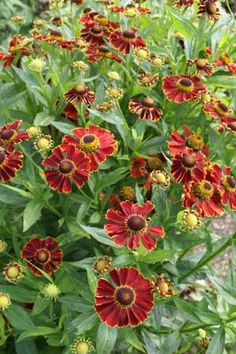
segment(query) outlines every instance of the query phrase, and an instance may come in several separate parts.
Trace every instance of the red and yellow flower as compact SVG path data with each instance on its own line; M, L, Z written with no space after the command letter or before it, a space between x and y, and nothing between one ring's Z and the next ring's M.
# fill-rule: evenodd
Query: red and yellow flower
M109 274L110 278L110 282L103 278L98 281L95 296L95 309L101 321L105 322L108 326L113 327L117 326L122 327L129 326L133 327L138 325L146 320L154 305L151 282L147 279L135 268L128 268L125 267L112 270Z
M171 135L171 139L168 142L168 150L171 156L175 156L177 154L181 154L185 153L190 149L194 151L195 152L201 151L203 154L208 155L209 153L209 148L204 143L203 137L199 134L191 131L187 125L183 126L183 135L179 134L176 130L172 131Z
M7 67L11 66L16 56L18 55L20 56L19 61L22 56L27 56L30 54L30 50L28 47L30 43L30 40L20 34L18 35L13 36L9 44L7 53L3 52L0 52L0 60L4 61L4 66Z
M200 81L199 77L195 76L191 77L186 75L176 76L178 75L172 75L174 76L170 76L164 77L163 82L163 90L164 92L167 96L168 100L173 101L177 103L181 103L185 101L192 100L196 98L200 91L205 91L206 89L205 85L201 84Z
M18 144L24 141L29 139L29 134L25 131L23 131L19 130L20 126L22 122L21 120L17 120L13 122L3 125L0 129L0 146L3 146L7 148L11 148L14 144Z
M0 149L0 182L6 182L16 177L16 175L17 171L21 169L23 165L23 155L21 152L13 150L14 151L7 151L3 149Z
M24 246L21 252L21 258L27 261L27 267L37 276L42 276L42 272L39 270L42 270L51 276L52 273L57 271L62 262L63 254L62 250L58 246L58 242L52 237L48 236L48 237L41 239L36 237L28 241Z
M71 103L67 103L66 107L64 108L63 112L66 118L72 121L76 122L78 119L78 112L74 105Z
M200 15L205 14L206 16L209 20L218 20L220 17L221 16L217 4L216 0L200 0L197 14Z
M227 130L235 134L236 134L236 118L234 117L221 117L221 130L222 128Z
M164 231L162 227L158 226L149 226L149 219L145 217L153 211L154 207L152 203L148 200L142 207L127 200L120 203L121 210L109 209L106 214L106 220L109 222L104 226L109 236L114 240L115 244L120 246L125 245L131 249L140 248L140 240L148 251L152 250L156 246L157 240L153 237L157 237L161 238L164 237Z
M137 29L133 28L128 30L123 31L117 30L111 33L109 39L110 43L121 53L126 54L130 53L131 49L131 48L135 48L139 47L141 48L145 48L146 46L144 39L140 36L137 36Z
M163 167L166 160L165 159L163 155L159 155L159 156L153 154L148 157L150 158L145 158L137 156L132 159L130 166L130 173L133 178L147 177L147 175L154 170L163 170Z
M133 113L138 115L140 119L145 120L151 119L149 120L154 121L155 121L159 120L162 114L163 114L161 110L156 107L155 102L151 97L144 97L141 101L136 99L132 99L129 103L129 110Z
M77 148L81 150L86 154L90 161L90 168L92 172L98 170L100 164L105 161L107 157L112 155L116 151L117 147L117 143L114 138L114 135L109 131L98 126L92 125L86 128L75 128L73 131L73 136L65 135L62 141L62 145L73 144Z
M90 23L87 23L83 29L81 31L81 38L85 41L91 45L97 46L101 46L105 45L105 38L108 36L109 32L102 26L98 24L94 24L94 22Z
M215 163L212 167L212 175L213 179L220 180L220 188L222 197L221 201L224 206L228 203L233 210L236 210L236 179L231 174L231 168L227 166L222 167Z
M224 208L222 207L220 191L219 190L220 181L215 179L214 182L209 172L204 179L197 181L192 181L185 185L184 190L184 196L183 205L185 208L189 208L195 205L196 210L202 218L206 216L209 217L215 216L218 217L222 216L224 212Z
M78 188L81 188L88 179L90 170L90 161L84 152L80 150L73 145L61 145L54 148L51 155L43 160L42 165L48 168L44 172L45 177L49 187L62 193L67 193L71 192L72 188L72 182L74 182Z
M190 150L180 154L176 154L173 158L171 168L171 172L176 182L181 183L187 183L193 180L198 181L196 180L201 180L205 177L205 172L204 168L206 165L206 157L201 152L197 152L195 153Z
M231 112L230 108L224 104L224 103L219 100L212 100L211 102L204 105L203 110L212 117L214 118L218 118L228 116Z
M101 47L89 46L87 50L83 53L88 57L88 61L90 62L94 62L99 61L103 59L111 59L116 61L121 64L122 60L119 56L112 52L108 49L102 46Z
M73 88L67 91L65 94L66 101L69 103L73 103L80 104L82 101L86 106L90 107L95 101L95 95L94 91L90 90L89 87L81 83L79 84L78 84Z
M212 75L213 71L213 67L212 64L209 63L207 59L203 58L198 58L194 60L188 60L187 64L191 66L194 65L196 66L196 74L194 75L201 75L208 76Z

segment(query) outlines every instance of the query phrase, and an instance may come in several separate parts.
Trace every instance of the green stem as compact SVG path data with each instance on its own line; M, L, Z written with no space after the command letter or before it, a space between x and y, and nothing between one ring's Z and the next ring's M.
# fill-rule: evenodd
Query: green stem
M199 261L195 267L185 274L179 279L180 283L182 281L194 273L207 264L215 258L220 254L226 249L230 246L232 240L231 236L224 244L207 257L200 261L200 263ZM232 236L235 237L235 236L236 235Z

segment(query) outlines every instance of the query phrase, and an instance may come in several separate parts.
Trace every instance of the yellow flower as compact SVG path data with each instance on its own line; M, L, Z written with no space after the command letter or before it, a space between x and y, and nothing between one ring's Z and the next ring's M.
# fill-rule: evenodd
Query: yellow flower
M11 304L11 300L9 294L2 292L0 292L0 311L3 311L7 309Z
M42 72L46 65L46 63L43 58L39 58L39 57L35 59L32 59L30 63L29 62L28 67L31 71L38 72Z

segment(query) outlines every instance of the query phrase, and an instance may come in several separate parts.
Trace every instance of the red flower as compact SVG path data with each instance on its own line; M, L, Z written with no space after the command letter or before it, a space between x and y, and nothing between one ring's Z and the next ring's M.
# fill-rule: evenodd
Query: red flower
M194 0L176 0L175 2L175 6L179 7L186 6L190 7L191 6L194 4Z
M130 4L126 6L117 6L115 5L110 7L110 10L113 12L118 13L122 13L126 15L128 17L133 17L136 15L150 14L151 13L151 9L147 7L136 6L132 4Z
M208 114L214 118L218 118L226 116L230 113L230 109L223 103L219 100L213 100L212 102L205 104L203 108L204 112L208 113Z
M46 178L48 185L53 189L58 191L62 193L67 193L71 192L72 188L72 181L76 184L78 188L81 188L88 179L89 175L90 163L89 159L86 157L85 153L79 150L73 145L68 145L66 146L58 146L52 150L52 154L48 157L43 160L42 165L51 169L49 170L45 170L44 174Z
M22 162L23 155L21 152L17 151L8 151L0 150L0 182L6 182L16 177L16 172L21 169L23 165L23 160Z
M171 172L175 180L179 183L187 183L193 180L198 181L196 180L201 180L204 178L205 174L204 168L206 165L205 159L204 161L205 156L200 152L195 153L190 150L189 150L181 154L176 154L173 159L171 168Z
M232 133L236 133L236 118L234 117L221 117L221 123L222 127L232 132Z
M145 321L147 318L154 305L152 287L150 281L147 279L134 268L128 268L124 267L119 269L115 269L109 272L112 283L107 281L106 279L100 279L98 282L95 294L95 309L101 321L105 322L107 326L115 327L136 326Z
M106 214L106 219L108 222L105 226L106 230L108 234L114 241L117 245L121 246L126 244L128 248L133 249L140 247L140 239L146 249L150 251L155 247L157 242L154 237L164 237L164 231L162 227L158 226L149 226L149 219L144 218L154 209L152 202L148 201L142 206L138 206L138 204L134 204L127 200L120 204L122 210L109 209Z
M196 152L200 151L206 155L210 154L209 153L209 149L204 143L202 136L199 134L192 132L191 131L188 126L183 126L184 135L180 135L175 129L171 134L171 138L168 143L168 149L171 156L175 156L177 154L182 154L186 152L190 149L191 149Z
M27 267L37 276L43 276L39 269L43 270L45 272L50 275L57 271L62 262L63 254L62 250L58 246L58 242L52 237L49 236L43 239L36 237L32 239L25 244L21 253L21 258L27 261Z
M1 52L0 53L0 60L4 61L4 67L10 67L12 64L15 57L15 55L9 53Z
M89 43L92 45L99 46L103 46L105 43L105 38L107 37L108 33L104 27L97 24L94 24L94 22L86 24L86 25L81 31L81 38L88 43Z
M131 163L130 168L130 173L133 178L135 178L146 177L151 171L156 170L161 170L163 169L163 165L166 161L163 155L158 156L154 155L150 155L149 159L146 159L142 157L134 157Z
M88 61L90 62L94 62L99 61L103 59L111 59L116 61L121 64L122 60L120 57L113 53L111 51L104 47L99 47L91 46L85 51L85 55L88 57Z
M65 39L59 31L52 30L47 34L33 34L33 38L39 40L44 41L50 44L55 44L60 48L70 50L74 49L76 46L76 41L74 40L69 40Z
M79 104L82 102L89 107L95 102L95 95L94 91L90 91L88 87L85 85L83 84L79 84L65 93L65 97L67 101L67 102Z
M27 56L31 53L30 52L29 48L22 46L22 43L26 38L21 35L15 35L17 36L13 36L9 44L8 51L8 53L2 52L0 52L0 60L4 61L4 66L6 67L11 66L17 54L21 56Z
M210 76L213 72L213 68L212 64L210 64L207 60L207 59L202 58L198 58L194 60L188 60L188 65L196 65L196 75L203 75Z
M221 188L221 193L222 197L221 201L224 206L228 203L233 210L236 210L236 179L232 176L231 175L231 171L230 167L226 166L225 165L222 169L219 165L215 164L212 167L212 174L213 180L220 180Z
M129 103L129 110L133 113L137 114L140 118L140 119L145 120L149 119L153 121L157 121L161 117L162 113L162 111L155 106L155 104L154 100L150 97L146 97L141 101L134 99L132 99Z
M197 14L200 15L204 13L205 13L209 20L217 20L220 18L220 14L218 6L216 4L216 0L200 0L199 7L198 5L198 10Z
M184 197L183 204L185 208L191 208L195 203L195 207L200 216L203 217L207 216L209 217L216 216L218 217L223 215L224 211L221 205L221 196L219 192L219 180L213 181L209 172L205 178L199 181L192 181L185 185L184 191L185 195Z
M169 100L174 101L177 103L181 103L185 101L192 100L196 98L200 91L205 91L206 87L198 81L200 81L199 77L194 76L192 77L185 75L178 76L174 75L176 76L168 76L163 79L163 90Z
M20 131L19 129L22 122L21 120L17 120L12 123L5 124L5 125L0 128L0 146L5 146L8 148L12 147L14 144L18 144L30 138L28 133L24 131Z
M132 47L147 47L143 38L139 36L136 36L137 30L138 29L131 28L133 29L123 31L117 30L112 33L111 33L109 38L110 42L115 48L121 52L121 53L126 54L130 53Z
M66 118L72 121L75 121L76 122L78 118L78 112L77 110L72 103L68 103L64 109L63 112Z
M74 136L65 135L62 141L62 145L72 144L76 146L77 148L81 150L86 154L90 161L91 165L90 167L91 171L95 171L99 169L99 164L105 161L107 157L111 155L116 151L117 147L117 143L114 138L113 134L107 130L91 124L88 128L77 128L73 129Z

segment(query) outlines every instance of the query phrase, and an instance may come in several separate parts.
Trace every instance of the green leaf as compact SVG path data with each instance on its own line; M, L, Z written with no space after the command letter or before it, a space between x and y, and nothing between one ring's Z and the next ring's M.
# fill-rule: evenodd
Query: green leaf
M206 352L206 354L220 354L224 353L225 345L225 330L223 326L221 326L215 334L212 339L208 348Z
M50 116L48 111L44 111L39 113L35 116L34 123L34 125L39 126L47 126L51 124L55 119L55 117L54 116Z
M209 275L208 277L211 282L216 286L217 290L219 293L229 304L236 305L235 288L217 278L218 277L211 276Z
M32 312L32 315L38 315L42 313L49 305L50 304L50 300L48 299L43 298L39 297L37 297L36 302L35 300Z
M234 76L230 75L229 76L225 75L216 75L214 76L208 77L207 81L206 82L207 85L210 85L218 87L222 87L232 89L236 89L236 80Z
M45 336L59 332L57 328L48 327L44 326L39 326L34 328L33 328L22 333L18 338L17 342L19 342L32 337L41 336Z
M24 85L22 83L18 84L12 83L14 84L10 84L2 85L1 88L2 89L0 93L0 114L3 114L10 106L13 107L16 102L21 98L25 91L24 89Z
M28 341L20 342L15 344L16 352L18 354L37 354L36 350L36 346L33 340L26 340Z
M117 336L117 328L115 328L107 327L104 323L100 323L97 334L96 345L96 353L99 354L110 354L114 347L116 342Z
M3 291L9 294L12 300L13 300L25 303L27 302L32 303L34 302L38 293L35 291L30 289L24 288L22 288L18 285L2 285L1 283L1 291Z
M33 200L28 203L24 210L23 217L23 232L27 231L29 228L39 220L41 216L41 212L43 205L39 202Z
M51 124L60 131L65 134L69 134L70 136L72 133L73 128L74 130L74 126L68 123L64 123L60 122L52 121Z
M109 237L104 229L94 228L96 227L90 227L80 224L79 224L81 228L85 231L91 236L99 242L113 247L119 248L121 247L114 244L114 243Z
M7 204L16 205L24 205L27 201L27 199L26 199L13 190L9 190L9 188L5 186L7 185L1 184L0 187L0 201Z
M92 294L94 294L97 284L97 278L94 273L95 272L91 271L88 267L87 269L87 277L89 286L91 290Z
M6 311L5 309L4 315L8 320L12 326L16 329L23 330L31 330L34 326L34 324L27 312L21 307L15 304L11 304L9 308Z
M73 319L71 323L70 322L69 330L76 330L77 335L83 334L85 332L89 330L95 326L96 323L97 325L98 319L97 314L93 312L86 312Z
M161 347L160 354L175 354L180 344L181 340L180 333L177 331L174 332L167 336L164 342Z
M173 22L174 26L177 31L183 34L186 38L190 39L195 35L197 35L197 30L191 22L191 21L184 17L174 12L173 9L168 11L170 12L171 16L172 14Z
M179 298L180 299L175 299L174 301L177 308L185 319L195 323L201 323L201 321L197 315L195 309L195 305L190 302L186 300L183 300Z
M165 260L169 257L173 255L174 251L175 250L155 250L145 255L140 256L139 260L140 260L143 262L150 264L154 264L158 262L161 262Z
M125 339L127 343L128 343L133 347L139 350L140 351L145 353L145 351L142 342L141 342L136 334L135 330L130 328L123 328L122 327L121 332Z
M96 183L95 190L98 191L98 189L102 189L103 190L107 187L115 184L121 180L124 179L127 174L128 170L128 168L126 167L122 167L118 169L105 174L106 175L100 175L100 180L96 181ZM99 175L95 176L98 177L98 176Z

